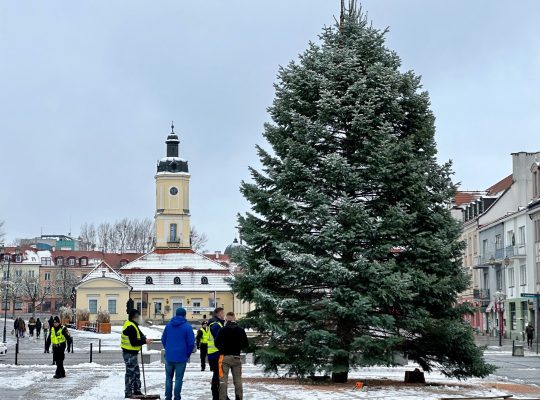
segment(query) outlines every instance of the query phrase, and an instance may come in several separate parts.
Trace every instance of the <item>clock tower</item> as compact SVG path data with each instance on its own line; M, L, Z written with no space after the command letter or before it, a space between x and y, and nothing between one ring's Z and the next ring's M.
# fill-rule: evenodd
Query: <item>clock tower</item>
M191 248L190 235L189 192L189 185L190 177L187 161L179 157L179 145L180 141L175 131L172 123L171 132L166 139L167 151L167 156L158 161L155 179L156 183L156 205L155 224L156 248L182 248L187 249Z

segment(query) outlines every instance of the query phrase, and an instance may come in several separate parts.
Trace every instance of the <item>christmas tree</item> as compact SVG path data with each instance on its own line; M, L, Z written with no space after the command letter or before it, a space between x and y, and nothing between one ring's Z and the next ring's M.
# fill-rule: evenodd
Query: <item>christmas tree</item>
M305 376L318 373L331 373L334 382L346 382L349 370L358 366L393 365L397 354L406 354L426 371L438 367L447 375L460 378L487 376L494 368L484 362L482 350L474 344L472 330L462 317L471 309L456 302L457 295L468 287L469 280L461 265L460 224L451 217L448 205L455 193L450 162L440 166L436 159L435 126L427 92L422 91L420 78L411 71L401 71L399 56L385 46L385 32L372 27L355 3L351 2L335 26L324 28L318 44L312 43L298 59L279 70L275 99L269 110L273 122L265 126L264 136L272 148L270 152L258 146L263 171L251 170L253 182L242 182L241 191L252 207L252 212L240 217L240 230L247 247L237 256L244 272L235 278L233 286L239 298L256 304L244 322L260 332L257 354L269 372L284 368L290 375Z

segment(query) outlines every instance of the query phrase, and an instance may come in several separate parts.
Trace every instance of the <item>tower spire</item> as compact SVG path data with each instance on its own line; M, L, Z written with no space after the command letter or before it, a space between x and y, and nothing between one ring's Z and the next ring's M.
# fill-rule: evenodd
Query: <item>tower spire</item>
M171 133L174 133L174 121L171 121Z

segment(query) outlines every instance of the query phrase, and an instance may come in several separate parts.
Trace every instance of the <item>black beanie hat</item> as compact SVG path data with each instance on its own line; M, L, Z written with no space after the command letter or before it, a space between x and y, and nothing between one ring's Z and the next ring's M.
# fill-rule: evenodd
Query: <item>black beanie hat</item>
M57 322L60 323L60 320L58 316L55 316L53 320L53 322Z
M137 316L140 315L139 311L136 309L131 309L129 312L129 319L132 319Z

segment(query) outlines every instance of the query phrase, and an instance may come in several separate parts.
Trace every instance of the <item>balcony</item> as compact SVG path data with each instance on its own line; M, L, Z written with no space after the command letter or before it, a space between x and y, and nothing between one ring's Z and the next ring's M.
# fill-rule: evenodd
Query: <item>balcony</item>
M479 301L487 300L488 302L490 299L490 290L488 289L474 289L473 292L473 296L474 300Z
M525 244L518 244L520 245L511 246L507 246L505 250L506 256L510 258L521 258L526 257L526 248Z

